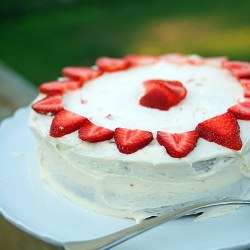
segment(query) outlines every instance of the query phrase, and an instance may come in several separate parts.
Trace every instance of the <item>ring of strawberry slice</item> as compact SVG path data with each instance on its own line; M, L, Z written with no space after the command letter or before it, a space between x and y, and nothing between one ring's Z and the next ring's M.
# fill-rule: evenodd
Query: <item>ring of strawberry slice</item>
M169 54L158 57L143 55L128 55L121 59L106 57L101 57L96 62L96 68L84 67L67 67L62 70L63 76L68 78L68 80L56 81L44 83L38 89L45 97L33 103L32 106L33 110L40 114L54 116L50 128L50 136L57 138L78 131L78 138L84 142L96 143L114 138L117 147L120 152L124 154L131 154L149 145L153 139L153 134L149 131L137 129L116 128L115 131L102 127L96 125L85 117L65 109L63 105L62 96L69 91L73 91L83 87L85 83L100 76L105 72L110 73L128 69L128 68L152 64L162 60L171 63L182 64L186 63L199 65L206 63L213 65L218 65L228 70L237 78L243 89L245 98L250 97L250 63L234 61L229 61L225 58L206 58L181 55L182 54ZM206 120L198 124L194 130L181 133L171 133L164 131L158 131L156 138L159 144L164 147L169 155L174 158L182 158L187 156L196 146L199 138L201 138L233 150L240 150L242 147L242 142L240 136L240 129L237 120L250 120L250 99L245 101L241 102L229 108L225 113ZM144 81L145 94L140 98L139 104L148 108L155 108L161 110L167 110L180 102L186 97L187 91L181 82L158 79Z

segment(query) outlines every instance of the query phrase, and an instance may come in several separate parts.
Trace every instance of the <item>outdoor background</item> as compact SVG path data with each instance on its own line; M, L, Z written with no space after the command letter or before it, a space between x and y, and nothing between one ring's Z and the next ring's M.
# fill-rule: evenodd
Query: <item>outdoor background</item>
M69 0L18 0L8 1L0 0L0 59L12 72L16 72L25 79L36 87L43 82L54 80L61 75L61 70L64 66L75 65L84 65L89 66L93 65L96 59L101 56L120 57L129 53L158 55L168 53L199 54L203 56L227 56L233 60L241 60L250 61L250 0L188 0L184 1L150 0L139 1L133 0L87 0L83 1ZM17 250L52 249L15 229L1 218L0 223L0 249ZM5 86L9 85L8 81L1 81L0 75L0 98ZM19 90L19 95L11 99L16 100L28 92ZM7 93L14 93L15 83L12 90ZM16 108L19 104L15 106L8 102L10 106Z
M42 0L38 1L26 0L5 1L0 0L0 28L1 32L0 45L0 58L6 63L36 85L42 82L56 79L61 73L61 68L67 65L92 65L98 57L105 55L112 57L120 57L128 53L137 53L157 55L167 53L179 52L184 53L194 53L206 56L217 56L226 55L231 59L250 60L250 0L188 0L184 1L150 0L139 1L133 0L91 0L87 1L61 0Z

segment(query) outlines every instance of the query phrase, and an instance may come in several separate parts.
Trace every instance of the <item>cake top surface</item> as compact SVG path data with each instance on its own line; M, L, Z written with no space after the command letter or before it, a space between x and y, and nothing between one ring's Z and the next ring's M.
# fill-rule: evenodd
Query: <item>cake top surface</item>
M98 59L95 67L67 67L63 69L63 77L56 81L42 84L39 89L41 93L36 101L32 105L33 110L38 114L34 120L39 120L39 129L56 141L75 145L75 150L83 151L87 154L96 154L117 158L128 158L132 160L137 158L146 159L153 154L157 154L157 161L161 162L165 159L184 158L188 161L197 157L203 159L205 155L215 156L225 154L237 154L248 141L247 131L249 131L250 109L250 64L245 62L229 61L225 58L204 58L197 56L186 56L177 54L158 57L132 55L119 59L104 57ZM119 149L113 154L115 146ZM205 143L206 146L196 147Z
M235 78L225 69L208 65L176 65L161 61L152 65L131 68L123 71L104 74L102 77L94 79L86 83L82 89L66 94L63 99L64 107L73 112L83 115L92 121L97 125L106 127L113 130L118 127L122 127L132 129L139 129L148 130L154 133L160 130L167 131L173 133L180 133L195 129L198 123L215 116L224 113L231 106L243 99L243 90ZM144 93L144 89L143 82L152 79L156 79L177 80L183 83L187 90L187 94L184 100L166 111L152 108L145 107L139 104L139 100Z

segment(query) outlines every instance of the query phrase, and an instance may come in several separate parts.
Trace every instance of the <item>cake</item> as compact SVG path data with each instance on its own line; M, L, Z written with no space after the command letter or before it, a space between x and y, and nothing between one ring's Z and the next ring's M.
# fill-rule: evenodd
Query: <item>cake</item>
M153 215L157 215L185 204L214 199L223 199L229 197L244 197L250 194L250 99L250 62L230 61L226 57L206 58L195 55L169 54L157 57L145 55L128 55L123 58L100 57L93 67L73 66L62 68L63 76L55 81L40 84L38 98L33 102L29 122L37 143L37 147L43 179L52 186L54 190L83 207L96 212L113 216L133 218L143 218Z

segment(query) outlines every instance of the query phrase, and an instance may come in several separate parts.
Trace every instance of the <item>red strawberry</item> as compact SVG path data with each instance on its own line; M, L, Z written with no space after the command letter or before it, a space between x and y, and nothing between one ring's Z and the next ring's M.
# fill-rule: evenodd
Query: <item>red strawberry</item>
M240 79L240 82L244 90L244 97L250 97L250 79Z
M232 72L236 77L240 79L243 78L250 79L250 63L246 62L234 61L223 62L223 66Z
M175 100L176 96L171 90L166 89L162 90L158 88L148 91L139 101L140 105L147 107L163 110L167 110L172 106L168 100L171 99Z
M146 107L155 108L162 110L168 110L170 107L175 105L181 101L186 95L186 90L181 83L176 81L154 80L149 80L144 82L144 85L146 89L144 96L142 96L139 102L140 104L141 105Z
M130 64L127 60L123 59L119 59L106 57L101 57L96 61L96 65L102 70L108 72L112 72L127 69L130 65Z
M152 81L157 81L162 84L166 86L173 91L179 96L180 100L184 99L186 97L187 91L186 89L181 82L177 81L167 80L154 80Z
M243 69L238 69L232 70L232 72L237 78L242 79L250 79L250 66L249 68Z
M246 120L250 120L250 102L241 102L229 108L228 111L232 113L237 119Z
M83 123L87 118L67 110L63 110L58 113L55 116L52 121L52 123L50 129L50 135L53 137L61 137L67 134L69 134L79 129Z
M238 150L240 150L242 146L242 142L240 136L240 129L237 121L235 117L230 112L226 112L226 113L214 117L210 119L206 120L202 122L197 125L196 130L198 132L200 137L208 141L213 142L231 149Z
M184 157L190 153L194 148L196 145L199 136L197 132L195 131L191 131L183 133L177 133L173 134L171 133L158 131L157 134L157 139L160 145L164 146L166 150L170 156L176 158L180 158Z
M63 68L63 72L62 70L64 76L74 80L81 80L82 82L83 83L89 80L91 80L98 77L99 76L103 73L101 70L97 70L92 68L86 67L67 67Z
M241 69L249 68L250 67L250 63L246 62L236 61L227 61L223 63L223 67L227 68L228 70Z
M32 104L32 109L39 113L44 114L49 114L53 115L57 113L62 110L63 110L62 96L60 95L50 95L52 96L48 96Z
M126 154L130 154L135 152L143 148L149 144L153 139L153 135L151 132L135 129L137 130L133 130L122 128L116 128L115 130L114 137L118 150L122 153Z
M159 60L157 57L146 55L134 55L130 54L132 55L126 55L124 58L129 62L131 66L138 66L147 65L155 63Z
M63 94L66 92L70 90L74 90L80 87L81 86L81 82L79 81L67 80L69 81L56 81L44 83L40 85L39 90L41 93L48 94L52 94L56 93Z
M112 139L114 133L115 132L111 130L103 127L97 126L88 120L86 119L82 124L78 132L78 136L81 140L94 143L97 142L108 140Z

